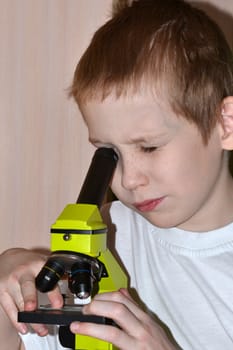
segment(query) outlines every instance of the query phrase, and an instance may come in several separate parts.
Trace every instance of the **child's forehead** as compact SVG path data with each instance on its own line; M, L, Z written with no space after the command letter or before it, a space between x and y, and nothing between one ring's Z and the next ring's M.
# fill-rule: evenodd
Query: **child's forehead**
M146 98L141 96L123 97L117 99L111 96L103 101L97 100L90 100L83 109L84 118L88 129L89 139L96 147L116 145L121 145L160 144L166 142L182 132L186 134L187 131L192 134L197 131L196 126L184 118L177 117L175 113L166 109L159 101L152 99L150 95Z
M90 106L101 107L121 106L126 108L135 106L135 108L142 106L144 107L148 106L148 108L156 106L158 110L159 109L163 110L172 111L169 101L163 96L161 94L159 95L150 90L146 89L143 91L140 90L136 91L130 91L122 94L118 94L114 91L108 94L107 96L103 97L101 95L97 95L85 101L85 102L81 107L81 109L88 109Z
M181 118L176 115L166 100L162 100L150 93L138 92L137 93L125 96L126 95L118 96L113 94L109 95L104 99L92 99L86 102L82 108L82 112L84 119L89 127L95 129L104 124L106 126L110 128L118 127L120 126L124 128L127 125L135 126L139 130L147 130L147 134L155 127L161 130L165 128L172 128L177 127L178 122Z

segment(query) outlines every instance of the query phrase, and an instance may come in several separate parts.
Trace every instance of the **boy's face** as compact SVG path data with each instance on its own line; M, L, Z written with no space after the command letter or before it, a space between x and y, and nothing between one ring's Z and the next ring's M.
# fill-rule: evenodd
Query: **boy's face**
M203 231L211 229L221 223L215 222L224 205L222 190L226 194L226 166L222 167L223 160L225 162L221 145L220 126L216 126L209 141L208 145L204 145L202 138L196 126L185 119L174 114L167 104L157 101L152 96L138 94L131 97L121 97L117 100L114 96L110 96L103 101L94 100L87 103L82 110L89 132L90 141L97 147L111 147L117 152L119 159L112 183L112 189L116 196L127 206L137 211L154 225L162 227L178 227L189 230Z

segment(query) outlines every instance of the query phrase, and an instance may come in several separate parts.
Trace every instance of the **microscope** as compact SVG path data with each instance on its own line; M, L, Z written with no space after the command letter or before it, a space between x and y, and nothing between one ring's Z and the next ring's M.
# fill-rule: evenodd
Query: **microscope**
M73 303L67 303L64 295L64 306L60 309L54 309L49 305L42 305L36 310L31 312L27 311L18 312L18 322L33 323L54 324L59 326L59 339L62 346L76 350L117 350L111 343L87 336L72 334L69 329L70 323L74 321L98 323L117 326L111 319L94 315L82 315L82 305L90 302L91 298L98 293L110 292L127 287L127 277L114 257L107 247L107 226L103 221L99 210L104 200L110 182L117 163L118 157L112 148L99 148L95 152L78 198L76 204L68 204L51 227L51 255L35 279L37 289L43 293L49 292L62 280L66 280L69 292L73 297Z

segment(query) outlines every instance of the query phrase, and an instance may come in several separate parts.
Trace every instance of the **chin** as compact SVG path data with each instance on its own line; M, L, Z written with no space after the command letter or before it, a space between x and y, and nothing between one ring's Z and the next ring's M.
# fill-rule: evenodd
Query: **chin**
M139 212L140 215L142 216L149 222L153 225L160 228L169 228L176 227L181 223L177 220L172 219L170 215L169 214L165 214L157 213L156 214L152 212L148 213L143 213Z

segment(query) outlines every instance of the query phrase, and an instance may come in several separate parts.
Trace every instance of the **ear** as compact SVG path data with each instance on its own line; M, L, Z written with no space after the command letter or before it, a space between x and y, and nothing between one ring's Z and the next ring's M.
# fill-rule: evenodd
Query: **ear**
M221 112L220 128L221 136L222 148L226 150L233 150L233 96L229 96L222 101Z

